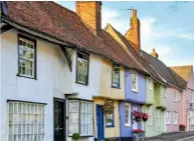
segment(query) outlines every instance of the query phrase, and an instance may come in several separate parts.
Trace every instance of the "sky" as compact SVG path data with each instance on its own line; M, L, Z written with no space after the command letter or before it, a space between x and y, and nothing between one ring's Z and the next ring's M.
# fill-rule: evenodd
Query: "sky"
M130 23L131 11L125 10L130 8L137 9L138 16L140 20L141 26L141 49L151 54L151 52L154 47L159 55L159 59L164 62L167 66L186 65L194 65L194 2L188 2L184 1L176 2L156 2L148 1L150 2L136 1L137 2L129 1L124 1L120 2L116 1L102 1L102 28L104 28L108 22L109 23L120 32L124 35L130 27ZM56 1L61 5L71 10L75 11L75 1Z

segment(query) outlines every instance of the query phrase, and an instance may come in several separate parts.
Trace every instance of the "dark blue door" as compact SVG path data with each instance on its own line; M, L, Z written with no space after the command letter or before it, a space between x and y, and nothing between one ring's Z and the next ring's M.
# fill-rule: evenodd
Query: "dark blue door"
M101 105L97 105L96 108L97 115L96 113L97 117L97 124L98 138L98 139L102 140L100 139L104 139L104 115L103 110Z

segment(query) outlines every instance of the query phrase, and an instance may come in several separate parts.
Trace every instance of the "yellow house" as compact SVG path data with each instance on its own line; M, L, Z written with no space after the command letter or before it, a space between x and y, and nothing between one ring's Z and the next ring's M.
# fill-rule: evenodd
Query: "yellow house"
M124 78L124 68L121 66L110 61L106 59L102 58L101 66L101 75L100 82L99 95L93 97L94 105L94 119L95 137L99 139L110 138L116 138L120 137L120 127L119 106L119 100L123 100L125 96L124 89L125 91Z

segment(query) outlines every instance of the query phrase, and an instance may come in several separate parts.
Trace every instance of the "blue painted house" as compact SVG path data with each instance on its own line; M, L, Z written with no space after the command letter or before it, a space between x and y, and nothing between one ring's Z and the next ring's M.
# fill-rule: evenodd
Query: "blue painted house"
M125 72L125 99L124 101L120 103L120 127L120 132L121 136L126 137L131 137L132 135L132 131L135 129L142 129L142 127L141 122L135 122L133 119L132 111L141 111L141 105L145 104L146 100L146 78L144 75L144 74L139 73L136 71L130 69L126 69Z

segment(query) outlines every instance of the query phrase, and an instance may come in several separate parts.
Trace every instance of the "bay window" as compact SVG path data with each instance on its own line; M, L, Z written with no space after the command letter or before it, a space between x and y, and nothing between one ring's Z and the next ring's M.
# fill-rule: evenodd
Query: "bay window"
M83 101L77 100L69 100L69 135L72 135L74 133L78 133L82 136L91 136L93 134L92 119L92 102Z
M35 68L36 64L35 53L36 49L35 44L35 40L31 39L25 37L20 35L18 39L18 64L19 62L18 74L19 76L23 76L33 78L35 78L35 74L36 72Z
M113 63L112 77L112 87L116 87L116 88L120 87L120 65L115 63Z
M8 126L9 130L8 131L8 141L44 141L44 139L45 131L44 133L45 127L45 105L43 104L29 103L25 102L13 101L9 101L8 104L8 121L9 119Z
M89 55L86 53L81 52L77 52L77 63L76 78L76 82L87 85L88 83L88 76L89 60Z

